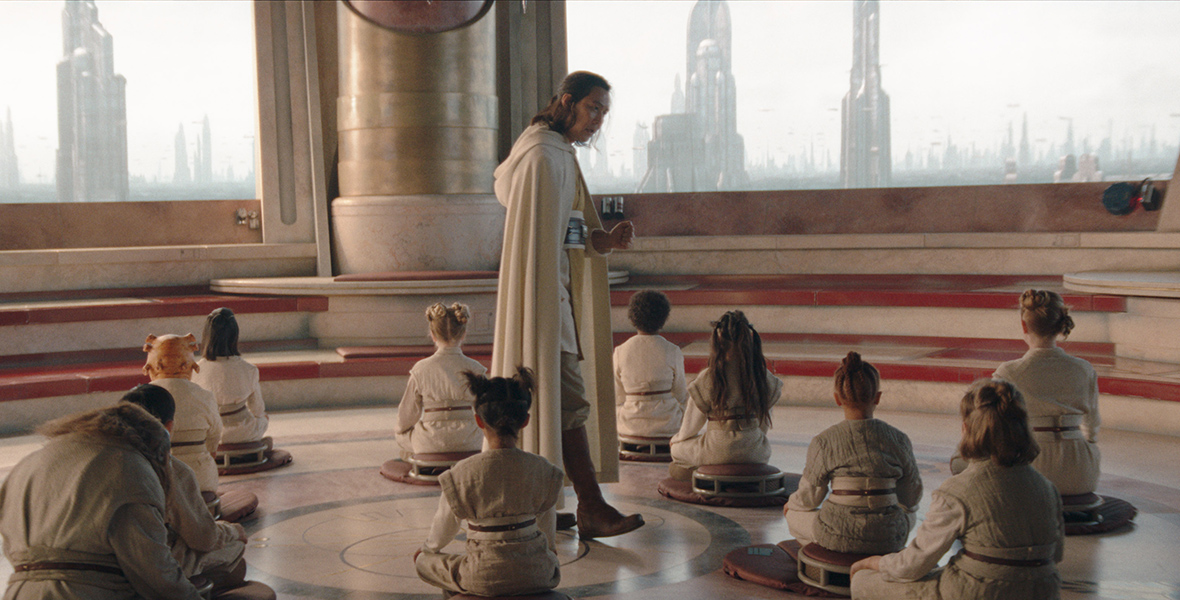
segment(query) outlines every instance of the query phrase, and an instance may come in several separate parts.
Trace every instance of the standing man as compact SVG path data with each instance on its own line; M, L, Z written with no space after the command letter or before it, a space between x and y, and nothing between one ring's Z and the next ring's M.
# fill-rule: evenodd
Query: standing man
M634 225L625 220L608 232L602 229L575 156L574 144L586 145L598 131L610 107L610 86L601 76L581 70L567 75L548 107L533 118L495 174L495 195L507 210L498 288L492 376L511 376L519 365L533 369L537 377L537 400L531 422L522 435L523 447L563 466L578 496L577 523L581 538L606 537L631 532L644 524L641 515L623 515L603 499L596 475L587 428L588 418L596 426L600 465L607 472L617 472L609 296L605 254L631 246Z

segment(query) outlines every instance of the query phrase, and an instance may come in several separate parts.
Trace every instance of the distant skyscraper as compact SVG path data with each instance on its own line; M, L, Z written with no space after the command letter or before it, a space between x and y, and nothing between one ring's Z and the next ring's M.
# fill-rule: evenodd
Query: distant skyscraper
M112 36L99 24L95 2L88 1L67 1L63 13L63 57L57 65L59 143L57 153L56 181L59 201L123 201L128 199L128 170L126 125L125 78L114 73Z
M14 132L11 111L9 107L6 112L6 122L0 125L0 189L14 189L19 186L19 176L18 163L15 151Z
M686 102L685 95L682 89L681 78L679 72L675 76L673 95L671 99L670 114L677 114L684 113L686 109Z
M199 142L200 161L199 166L195 168L194 179L199 183L211 183L213 179L212 156L211 130L209 118L205 115L202 127L202 132Z
M649 137L647 124L637 122L633 138L632 154L633 158L633 174L640 178L647 170L648 163L647 156L647 150Z
M1023 116L1021 137L1020 141L1018 157L1018 163L1020 167L1027 167L1032 164L1031 147L1029 138L1027 112Z
M191 179L187 156L187 147L183 124L180 124L174 140L174 154L175 166L174 170L173 183L180 184L186 184L190 183Z
M700 0L694 6L690 15L686 47L686 83L684 112L690 119L676 118L678 113L658 116L652 126L653 138L648 147L649 165L637 191L656 192L708 191L743 189L748 182L744 162L744 142L736 128L736 88L731 66L731 24L727 2ZM679 99L674 93L672 105L676 108Z
M850 89L842 101L841 179L845 188L885 187L891 184L891 139L889 98L882 89L879 59L879 5L877 0L855 0L853 7L853 58Z

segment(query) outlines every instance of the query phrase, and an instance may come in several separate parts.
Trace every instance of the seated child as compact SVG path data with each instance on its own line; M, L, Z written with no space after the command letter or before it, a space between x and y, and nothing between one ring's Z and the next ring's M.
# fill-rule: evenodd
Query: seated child
M171 441L171 452L195 472L201 492L217 492L218 476L215 456L221 437L222 423L213 394L190 380L193 373L199 369L193 354L199 347L194 336L190 333L183 337L175 335L148 336L143 350L149 354L144 369L152 383L167 390L175 400L175 415Z
M258 368L242 358L238 350L239 328L234 313L228 308L218 308L208 315L203 334L202 357L197 361L198 368L192 376L192 381L213 393L217 403L223 427L220 443L227 444L262 441L269 424L261 392Z
M1026 342L1030 350L1021 358L1001 364L992 376L1012 381L1024 396L1034 437L1041 451L1031 465L1053 482L1062 494L1070 495L1090 493L1096 489L1100 468L1100 453L1097 443L1099 425L1097 376L1094 369L1087 361L1068 355L1056 345L1057 337L1068 337L1074 324L1060 295L1054 292L1029 289L1022 294L1020 312Z
M771 449L766 434L771 425L771 408L780 399L782 383L766 366L759 336L741 311L729 311L714 323L708 365L689 386L690 397L680 430L671 440L672 463L669 467L670 476L677 479L689 480L693 470L702 465L743 463L764 464L770 459Z
M435 303L425 310L431 337L437 349L433 355L416 363L412 368L398 411L397 441L405 458L412 454L480 451L483 439L472 413L472 396L464 375L468 371L481 375L486 372L486 368L463 354L461 348L470 314L467 306L459 303L446 307L440 303Z
M657 291L646 290L635 293L630 299L628 317L639 333L614 349L614 362L617 429L619 434L646 437L670 437L679 430L687 395L683 355L680 348L658 334L670 313L670 304L666 295Z
M528 423L533 376L530 370L520 367L515 378L489 378L471 373L465 374L475 398L476 419L489 449L459 462L438 478L442 493L427 541L413 558L419 575L426 582L451 592L490 596L534 594L554 589L560 581L559 563L555 551L555 507L563 485L563 472L540 456L518 449L519 431ZM466 554L449 554L441 551L458 534L461 521L466 521Z
M167 531L167 542L175 559L186 577L204 575L213 581L216 589L235 587L244 583L245 567L243 556L247 537L241 525L214 520L203 499L193 470L174 456L170 456L168 484L165 488L165 524ZM175 405L172 397L164 388L150 384L142 384L124 395L120 402L138 405L159 420L169 432L173 430Z
M1040 450L1030 434L1022 395L1010 382L994 379L975 382L962 399L963 436L958 451L970 463L962 473L950 477L933 493L931 505L911 544L897 553L866 558L852 565L851 596L860 599L928 598L1002 600L1017 598L1058 599L1061 581L1056 566L1063 556L1064 530L1061 499L1054 485L1030 465ZM964 548L944 568L935 569L940 559L957 539Z
M843 409L845 420L827 429L812 439L798 490L791 495L784 509L790 532L803 545L813 542L832 551L862 554L895 552L903 548L916 519L915 513L922 496L922 486L910 440L903 432L872 416L881 398L878 370L855 352L849 352L835 374L835 403ZM886 490L893 493L868 494L864 492Z

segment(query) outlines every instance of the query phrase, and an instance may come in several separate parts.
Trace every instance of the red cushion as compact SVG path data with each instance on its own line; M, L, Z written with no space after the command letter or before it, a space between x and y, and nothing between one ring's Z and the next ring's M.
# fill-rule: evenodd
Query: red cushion
M874 555L868 554L857 554L837 552L828 549L813 543L803 547L801 552L809 557L821 562L834 565L849 567L857 561Z
M620 440L626 443L644 443L667 444L671 441L671 436L653 437L641 436L625 434L618 434Z
M1085 493L1087 494L1067 495L1062 495L1061 497L1063 505L1067 507L1072 506L1088 506L1093 505L1101 501L1101 499L1097 494L1091 493Z
M450 280L498 279L498 271L388 271L386 272L376 272L340 275L335 277L334 281L344 282L349 281L425 281Z
M266 439L256 441L235 443L223 443L218 446L218 452L224 452L242 450L251 450L262 449L266 447L267 443Z
M703 465L696 470L696 474L716 476L770 476L780 473L779 469L767 464L722 464L720 465Z
M214 596L214 600L276 600L276 594L274 590L268 586L260 582L254 581L248 581L245 585L218 593Z
M456 595L451 597L451 600L572 600L570 596L556 591L551 591L538 594L511 596L480 596L469 594Z

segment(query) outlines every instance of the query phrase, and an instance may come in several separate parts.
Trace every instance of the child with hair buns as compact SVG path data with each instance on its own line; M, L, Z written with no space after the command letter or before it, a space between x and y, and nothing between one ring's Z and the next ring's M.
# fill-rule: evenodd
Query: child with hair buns
M920 599L1005 600L1020 598L1053 600L1059 598L1060 578L1055 564L1062 560L1064 530L1061 499L1054 485L1030 465L1040 451L1029 429L1023 397L1012 383L998 379L980 380L971 386L960 403L963 433L958 453L970 462L964 471L946 480L932 495L931 505L909 546L897 553L867 558L852 564L851 596L858 599ZM957 539L963 547L944 568L935 569L938 562Z
M798 489L790 496L784 511L791 534L803 545L814 542L831 551L862 554L892 553L904 547L922 496L922 486L910 440L904 433L873 416L881 398L879 373L856 352L849 352L835 374L834 400L844 411L845 420L827 429L812 439Z
M416 363L411 369L405 392L399 405L396 438L405 458L413 454L480 451L483 439L472 413L472 397L463 372L472 372L479 375L486 373L486 368L476 361L465 356L461 349L470 315L468 307L460 303L453 303L448 307L436 302L425 310L430 335L437 351L431 356Z
M1097 375L1088 361L1068 355L1056 345L1057 339L1067 337L1075 325L1060 295L1055 292L1029 289L1020 296L1020 312L1022 327L1029 350L1022 358L1000 364L993 376L1013 382L1026 400L1030 423L1041 452L1031 465L1052 481L1062 494L1070 495L1090 493L1096 489L1100 468L1100 453L1097 443L1099 424Z
M238 347L239 327L232 309L223 307L214 310L207 317L202 339L201 357L198 361L199 370L194 373L191 381L214 393L223 425L220 441L223 445L252 442L271 438L264 438L269 422L261 392L259 372L258 368L241 357Z
M631 296L628 309L628 317L638 333L614 349L614 364L617 429L619 434L647 437L673 436L679 430L688 393L681 348L658 335L672 309L667 296L660 291L642 290Z
M771 449L766 434L771 425L771 408L780 399L782 383L766 366L760 337L741 311L735 310L726 313L714 323L708 364L689 386L689 398L680 431L671 439L672 462L668 471L674 479L689 480L696 467L713 464L764 464L770 459Z
M489 378L470 372L464 374L475 397L475 418L489 447L481 453L460 461L438 478L442 492L427 542L413 557L417 571L422 580L449 592L489 596L537 594L553 589L560 581L559 563L555 551L555 507L563 485L564 473L541 456L518 449L519 432L528 422L532 401L533 373L519 366L516 376ZM466 523L466 554L453 554L441 552L460 530L461 521Z

